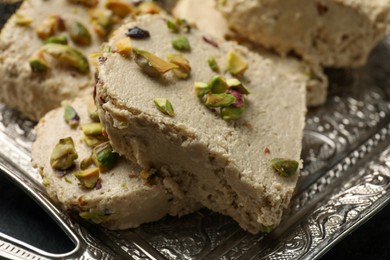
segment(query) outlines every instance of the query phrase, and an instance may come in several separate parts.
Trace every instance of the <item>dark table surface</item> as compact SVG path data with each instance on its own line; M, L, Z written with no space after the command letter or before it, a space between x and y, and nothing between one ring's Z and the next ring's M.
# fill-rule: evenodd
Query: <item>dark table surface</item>
M68 252L74 248L73 244L60 229L37 204L15 185L11 182L0 171L0 231L8 235L12 236L46 251L53 253L63 253ZM325 255L322 259L390 259L390 204L371 219L356 230L340 242Z

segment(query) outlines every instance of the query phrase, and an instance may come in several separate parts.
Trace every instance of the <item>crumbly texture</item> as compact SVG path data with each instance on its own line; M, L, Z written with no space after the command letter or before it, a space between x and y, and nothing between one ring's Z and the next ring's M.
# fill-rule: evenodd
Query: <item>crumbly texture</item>
M115 53L105 53L106 62L100 63L96 99L99 115L115 150L143 167L159 169L164 179L163 183L174 194L197 200L210 209L231 216L245 229L255 234L265 227L275 227L279 222L284 208L288 205L298 178L298 173L288 178L280 176L270 167L270 160L274 158L286 158L299 161L306 109L305 102L305 80L287 70L282 74L278 63L273 60L259 56L236 44L213 39L218 47L208 43L202 38L202 33L194 29L186 35L191 45L191 51L182 54L189 60L192 69L190 78L186 80L176 79L170 72L159 79L153 78L143 73L134 61ZM222 71L226 71L226 55L228 51L234 51L244 57L250 66L241 79L252 92L247 97L245 112L240 120L225 121L216 113L204 106L196 96L193 87L194 81L208 81L214 74L207 64L207 59L210 55L215 57ZM164 17L140 17L137 22L124 25L112 37L110 44L124 38L124 33L127 29L136 25L150 32L151 37L143 40L132 40L133 48L141 48L164 58L167 54L177 52L172 48L171 41L178 35L169 32ZM175 117L170 117L159 112L153 103L153 98L163 97L170 100L175 110Z
M87 27L92 37L92 45L85 47L76 47L87 56L93 51L99 50L101 42L93 31L90 24L88 13L88 9L82 6L71 4L64 0L58 1L31 0L24 1L17 14L33 20L31 24L27 26L20 26L15 24L16 19L16 15L12 16L1 31L0 40L0 76L1 80L0 89L1 93L0 97L0 101L5 103L9 106L18 110L27 117L33 120L37 120L50 110L61 105L61 100L74 98L78 95L88 94L92 94L93 78L92 66L89 74L83 74L48 57L50 68L46 73L33 73L30 67L29 62L30 58L37 50L43 46L43 41L36 34L35 29L40 23L50 15L57 14L66 21L72 19L79 21ZM72 41L68 38L69 45L73 45ZM55 35L67 34L63 32Z
M301 56L309 62L317 62L323 66L338 67L344 67L359 66L365 63L370 52L390 29L390 3L386 0L374 0L370 1L352 0L324 0L320 1L304 0L255 0L251 1L239 0L228 0L218 6L228 21L229 26L242 36L262 45L275 50L284 56L292 51Z
M186 19L190 22L195 23L198 28L208 34L222 39L226 38L237 41L251 50L271 59L275 60L280 66L278 68L283 67L282 71L289 70L291 74L301 74L307 81L307 107L322 105L326 101L328 85L328 80L321 67L316 64L309 64L302 62L295 58L289 57L281 57L269 51L257 44L251 43L246 37L245 39L238 35L230 29L228 24L222 13L217 10L215 0L205 0L201 1L193 0L180 0L173 10L173 14L177 17Z
M65 108L57 108L42 118L36 128L37 138L32 148L32 157L33 165L40 170L46 185L47 191L50 197L65 209L80 212L87 212L94 216L93 221L101 224L109 229L124 229L136 227L143 223L154 221L158 220L167 214L174 215L183 215L194 211L199 208L199 204L189 199L184 200L173 195L158 181L156 185L146 185L145 181L139 177L141 168L122 158L114 168L108 172L101 174L101 188L89 190L82 187L71 171L63 177L50 166L50 155L60 138L72 137L79 157L75 162L77 166L81 160L90 156L92 150L83 141L83 133L79 128L73 129L67 125L63 117ZM93 102L92 97L77 98L71 105L75 108L80 117L80 125L91 123L87 111L87 102Z

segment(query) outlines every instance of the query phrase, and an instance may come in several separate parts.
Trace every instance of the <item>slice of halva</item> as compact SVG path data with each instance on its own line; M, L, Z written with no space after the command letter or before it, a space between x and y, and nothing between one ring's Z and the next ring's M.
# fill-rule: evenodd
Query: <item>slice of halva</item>
M283 55L292 51L303 57L305 60L317 62L324 66L339 67L361 66L365 63L370 52L390 29L390 5L388 0L359 1L355 0L324 0L320 1L304 0L256 0L252 1L234 0L220 2L219 7L227 19L229 26L242 36L262 45L268 48L272 48Z
M110 229L124 229L136 227L144 223L158 220L167 214L174 215L181 215L189 213L199 208L199 204L189 199L178 198L171 193L162 185L158 179L150 179L146 172L141 173L141 168L122 158L118 160L112 169L100 174L99 178L90 188L86 188L76 176L80 171L81 164L86 164L92 152L92 148L86 144L84 134L79 128L93 123L88 114L87 107L88 102L94 104L91 96L76 99L70 106L77 112L79 119L79 125L74 127L69 126L64 119L64 107L58 108L47 113L40 121L36 128L37 137L32 149L32 164L40 170L48 193L51 198L65 209L78 212L81 217L102 225ZM74 162L74 166L65 171L53 169L50 158L53 157L52 152L61 139L65 139L72 138L78 157ZM86 170L95 168L92 163ZM77 120L77 115L72 118Z
M238 222L241 227L253 233L276 226L280 221L283 209L287 207L294 190L298 177L297 167L300 156L306 108L305 103L305 80L287 70L283 73L277 61L259 56L233 43L213 39L194 29L184 26L180 34L172 21L167 23L170 18L156 17L140 17L137 22L124 25L115 32L109 43L114 51L115 43L123 41L128 30L136 27L149 32L150 37L132 40L133 58L115 53L105 53L100 60L95 102L98 107L99 115L115 150L144 168L158 169L164 185L172 192L200 202L207 208L230 216ZM215 71L217 66L209 66L210 57L219 66L220 77ZM230 84L238 87L226 90L223 75ZM172 68L177 69L158 78L159 73ZM164 60L167 56L180 67L176 67ZM223 120L221 114L227 119L239 117L240 111L244 113L236 120ZM213 77L213 84L194 82L207 82ZM180 53L173 46L185 52ZM206 96L210 99L204 103ZM198 91L193 90L195 84Z
M173 10L174 17L185 19L192 23L195 23L198 28L208 34L222 39L225 38L238 41L241 44L247 47L252 51L259 53L262 57L267 57L274 60L279 64L278 68L281 68L282 73L289 69L291 74L300 75L307 80L307 106L316 106L321 105L326 101L328 84L327 76L323 72L321 66L314 64L309 65L292 57L281 57L267 50L261 46L248 41L248 38L244 39L235 32L229 29L228 23L221 13L217 10L216 5L217 3L213 0L205 0L201 1L193 0L180 0Z

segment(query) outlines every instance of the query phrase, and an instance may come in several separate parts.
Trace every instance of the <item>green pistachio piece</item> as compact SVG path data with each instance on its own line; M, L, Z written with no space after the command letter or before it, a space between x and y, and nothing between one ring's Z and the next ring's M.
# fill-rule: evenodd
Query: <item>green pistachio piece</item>
M80 169L83 170L87 169L89 166L93 164L92 155L91 156L83 159L80 163Z
M96 167L92 168L89 168L85 170L74 173L74 175L80 182L82 186L88 189L91 189L95 187L97 182L98 181L100 177L100 173L98 168Z
M266 233L270 233L272 230L272 226L264 225L262 225L262 232Z
M109 10L104 9L100 8L95 8L89 11L89 15L93 29L98 36L104 39L109 33L111 29L113 23L112 18L112 12Z
M172 45L176 50L183 51L190 51L191 49L190 43L189 42L187 38L187 37L180 35L176 37L172 40Z
M180 31L180 29L175 20L169 19L167 21L167 26L170 31L174 33L179 33Z
M70 127L74 128L79 125L80 119L80 118L76 111L72 106L68 105L66 105L64 109L64 118L66 122Z
M66 23L66 28L69 35L72 41L76 44L83 46L87 46L91 44L92 40L91 34L90 34L88 30L81 22L71 20Z
M43 46L42 49L44 52L50 55L59 61L69 65L74 68L78 69L80 72L85 73L89 72L89 64L87 58L80 52L76 49L70 46L53 43L50 43Z
M243 75L245 71L246 71L248 67L248 63L242 57L236 53L232 51L231 51L227 53L228 68L229 72L233 75L238 77Z
M208 94L206 98L205 105L209 107L225 107L229 106L235 102L236 102L236 98L233 95L229 94L221 93L223 94Z
M99 135L95 136L84 136L84 140L89 147L94 147L100 144L109 141L107 140L109 139L102 135Z
M297 172L299 165L299 164L297 161L288 159L276 158L271 160L271 164L272 168L276 171L281 175L287 177L289 177L293 175Z
M114 52L116 52L124 56L128 56L131 55L132 50L132 46L130 38L126 37L127 38L124 38L115 42L115 48Z
M168 61L173 64L177 65L180 68L176 69L173 69L172 71L175 76L180 79L186 79L190 76L191 68L189 64L189 61L186 59L180 54L168 54Z
M101 173L102 172L106 172L112 169L116 164L118 160L119 156L119 154L113 151L111 144L109 142L105 142L105 143L100 144L94 148L92 154L92 159L96 166L97 165Z
M202 82L195 82L194 84L194 88L197 96L201 98L202 97L207 94L211 91L211 89L208 83Z
M33 21L33 19L26 17L20 14L16 13L15 16L15 24L19 26L29 26Z
M150 1L146 2L144 1L139 5L137 9L140 14L159 14L161 12L161 8L154 2Z
M133 51L135 55L135 61L140 68L147 74L150 76L155 77L159 77L165 73L173 69L177 69L180 68L176 65L166 61L151 53L146 51L135 48L134 47Z
M211 57L208 58L208 63L211 70L218 73L219 71L219 67L217 63L215 58L211 56Z
M73 166L74 162L78 157L78 155L75 149L74 143L72 138L71 137L67 137L67 138L60 139L58 143L55 146L52 152L50 159L50 163L53 169L60 170L66 170Z
M34 73L40 73L44 72L48 70L49 66L42 50L39 50L35 52L30 59L29 62L31 69Z
M227 79L226 82L228 84L229 88L231 88L235 89L240 92L240 93L245 95L250 94L250 93L249 89L242 84L238 79L232 78L231 79Z
M101 123L91 123L80 126L82 131L83 131L84 135L89 136L97 136L102 135L103 131L103 127Z
M63 178L67 183L72 184L72 181L67 178L67 176L64 176Z
M153 101L156 106L160 112L161 111L163 113L172 117L174 116L174 111L173 107L171 103L168 99L164 98L155 98Z
M35 29L37 34L39 38L44 39L46 39L51 36L55 34L58 29L63 29L63 20L57 15L50 15L39 24Z
M68 0L68 2L75 4L79 4L83 5L87 7L94 7L98 4L99 0Z
M236 107L231 106L227 107L223 107L221 110L221 117L225 120L232 120L239 119L242 115L245 109L244 106L240 107Z
M105 215L102 213L96 213L87 211L83 211L79 213L79 215L80 217L86 220L91 221L96 224L104 223L104 222L108 221L109 217L109 215Z
M112 11L113 13L114 14L122 18L126 17L126 16L135 11L134 10L133 7L128 3L124 1L118 0L108 0L106 3L106 8Z
M226 92L227 91L229 87L226 82L224 78L218 75L215 75L211 80L209 84L211 89L211 92L215 94L222 93Z
M95 122L100 122L100 117L99 119L97 109L95 104L92 99L91 101L88 102L87 107L88 114L91 120Z
M66 45L68 44L68 40L66 36L54 36L47 38L44 42L44 44L52 43L63 44L61 45Z

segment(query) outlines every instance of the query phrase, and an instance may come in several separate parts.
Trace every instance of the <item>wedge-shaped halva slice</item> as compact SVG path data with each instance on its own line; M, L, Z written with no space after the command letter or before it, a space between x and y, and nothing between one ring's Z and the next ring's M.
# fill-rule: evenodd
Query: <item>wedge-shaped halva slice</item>
M281 68L282 73L289 69L291 74L295 74L300 75L307 80L307 106L316 106L321 105L326 101L328 84L327 76L323 73L323 69L319 66L314 64L309 65L292 57L281 57L272 52L268 51L263 47L261 45L252 43L238 35L234 32L230 30L227 22L222 13L217 10L216 5L217 3L213 0L205 0L201 1L193 0L180 0L172 11L175 17L185 19L192 23L196 24L198 28L208 34L222 39L226 38L230 40L234 40L247 47L252 51L259 53L260 55L274 60L279 64L278 68Z
M50 112L42 118L36 128L37 132L37 138L32 148L32 157L33 163L41 172L49 196L67 210L79 212L80 216L86 219L102 225L110 229L124 229L136 227L144 223L158 220L167 214L174 215L181 215L189 213L199 208L199 204L194 202L187 198L184 200L167 191L158 179L145 179L148 175L144 171L140 177L141 168L121 157L111 170L100 174L100 180L96 182L94 188L85 188L74 174L78 172L82 161L90 156L93 150L85 142L84 133L80 130L80 126L87 125L93 122L88 116L87 103L93 103L92 97L79 98L70 104L75 110L80 118L79 125L72 128L64 121L64 108L58 108ZM53 170L50 160L54 148L61 138L71 137L78 155L73 167L66 171ZM88 169L93 169L95 165L90 165Z
M292 51L309 61L319 62L321 65L333 67L346 67L363 65L366 61L369 53L390 29L390 3L386 0L359 1L355 0L323 0L319 1L305 0L256 0L252 1L232 0L222 1L219 6L226 18L230 27L243 36L268 48L272 48L282 54L286 54Z
M160 77L152 77L147 74L158 75L149 65L158 63L157 69L165 69L168 65L146 53L151 53L163 59L170 54L179 52L171 46L178 36L167 28L165 17L140 17L137 22L126 24L116 31L110 42L113 45L124 38L127 30L136 26L150 33L150 38L139 40L132 40L133 56L141 67L134 60L115 53L106 53L100 64L95 102L98 106L99 115L115 150L145 168L154 168L159 170L165 186L175 194L183 194L187 197L198 201L210 209L231 216L245 229L253 233L276 226L280 221L283 209L287 206L295 187L298 176L297 171L289 177L281 176L271 165L271 161L276 158L294 160L297 167L300 156L305 114L305 80L287 70L282 74L277 62L250 52L246 49L235 44L205 37L202 33L194 29L181 35L186 37L191 47L190 51L182 52L183 57L188 60L191 70L190 77L186 79L178 79L170 72ZM250 94L245 97L245 111L239 119L227 121L223 120L217 108L207 108L202 100L198 98L194 90L194 82L208 82L215 74L208 65L208 57L214 57L222 73L228 78L234 78L226 69L226 60L228 52L232 55L239 55L242 59L240 65L248 63L248 68L240 78L241 82L249 88ZM149 60L142 59L139 54L145 55Z

